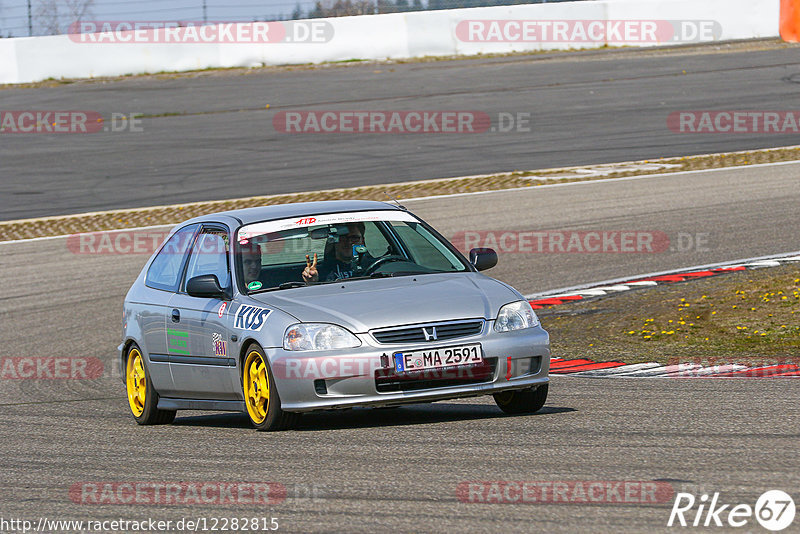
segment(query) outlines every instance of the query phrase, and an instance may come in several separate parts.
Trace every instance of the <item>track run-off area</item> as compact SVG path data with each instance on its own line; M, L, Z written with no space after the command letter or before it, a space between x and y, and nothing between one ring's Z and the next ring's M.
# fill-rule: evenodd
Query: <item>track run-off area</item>
M0 303L3 355L86 357L103 363L98 379L0 379L4 457L9 459L3 473L3 516L105 519L143 515L169 521L193 516L276 516L287 531L449 530L455 528L483 531L530 531L533 522L549 530L636 531L665 528L675 492L719 491L731 502L752 502L768 488L796 488L797 476L793 463L799 434L795 407L800 398L795 380L709 380L649 379L605 380L553 375L549 403L536 416L504 417L488 397L387 410L366 410L306 415L298 430L274 434L255 433L244 416L181 412L173 426L138 428L130 417L119 373L112 362L119 335L119 312L125 292L147 258L143 255L84 255L68 249L66 237L2 245L3 299ZM409 208L449 236L459 231L600 230L646 229L672 236L704 230L707 239L699 250L628 254L500 253L500 264L488 274L512 283L526 294L580 283L760 255L796 245L785 221L796 220L798 163L780 165L487 193L407 202ZM463 491L469 481L518 481L577 484L600 481L658 484L655 501L620 502L612 495L607 502L478 502ZM94 501L103 485L203 482L255 482L280 483L288 496L277 504L125 502L117 495Z
M799 132L676 133L669 116L679 111L748 111L797 109L800 98L798 47L769 40L671 49L590 51L427 62L350 64L142 77L0 90L2 110L82 110L90 117L103 117L103 130L86 134L5 134L0 145L3 179L0 183L0 220L4 220L366 185L534 169L639 160L796 145ZM291 112L349 112L383 112L388 124L392 112L463 112L472 113L474 134L465 128L453 133L314 133L313 129L282 128L280 118ZM487 118L492 126L484 131L480 124Z
M676 493L720 494L720 504L750 504L768 489L782 489L797 497L798 389L796 380L600 379L553 375L547 406L534 416L504 416L487 397L382 410L306 414L297 430L267 435L253 431L244 415L179 412L174 425L138 428L131 417L114 357L120 339L122 299L149 255L82 253L56 238L0 245L0 357L80 357L98 363L88 375L67 372L68 378L0 379L0 513L3 519L146 520L276 518L285 532L409 532L666 531ZM622 51L388 65L366 65L159 80L142 78L0 92L4 107L18 109L91 109L147 113L143 131L91 136L2 136L2 214L7 219L353 185L796 144L796 137L764 134L692 136L672 133L666 126L667 113L682 109L797 108L798 86L783 79L800 70L792 49L728 51L723 45L686 52ZM410 209L451 239L512 237L498 243L499 265L486 273L511 284L527 296L554 289L797 250L800 162L756 166L570 184L404 201ZM351 109L481 109L488 113L532 111L531 133L464 135L284 135L272 130L274 109L325 108ZM569 252L567 248L520 248L520 237L532 231L564 236L633 233L637 249ZM208 487L246 493L242 499L201 496ZM152 497L169 486L175 499ZM745 531L760 528L752 517Z

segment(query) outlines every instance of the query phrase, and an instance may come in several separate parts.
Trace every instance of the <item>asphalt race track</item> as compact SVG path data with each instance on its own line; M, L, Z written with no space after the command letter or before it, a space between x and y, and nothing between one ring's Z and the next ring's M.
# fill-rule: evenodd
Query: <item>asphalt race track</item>
M680 110L793 110L800 104L800 64L795 47L756 42L745 45L708 45L685 50L620 50L388 65L373 64L260 71L158 80L144 78L33 89L0 90L2 110L80 110L101 112L109 128L111 113L145 113L140 130L79 135L3 135L0 144L0 220L257 195L571 165L622 161L797 144L797 134L676 134L667 129L667 115ZM495 128L500 128L499 114L529 114L529 131L493 132L474 134L278 134L271 121L279 112L300 110L414 111L470 110L488 113Z
M798 384L790 379L730 380L629 379L610 380L554 376L547 406L537 415L505 417L488 397L386 410L362 410L305 416L299 430L263 435L252 430L242 415L181 412L173 426L137 427L129 414L123 386L111 358L120 339L120 309L126 290L147 258L139 255L75 255L64 238L0 245L0 344L3 356L81 356L102 361L103 377L94 380L0 379L0 513L3 519L156 520L275 517L284 532L532 532L626 532L665 531L675 492L720 494L720 503L754 505L759 495L772 488L796 493L799 479L796 461L800 425ZM459 231L600 230L646 230L669 235L707 233L699 249L629 254L501 254L499 266L488 272L527 293L646 272L797 250L800 163L453 197L409 202L409 207L449 237ZM458 491L466 482L513 481L578 484L602 481L648 482L670 490L655 502L533 503L475 503ZM81 497L97 485L204 483L274 483L286 492L286 499L274 504L123 504L112 494L100 505ZM752 518L743 532L761 529Z

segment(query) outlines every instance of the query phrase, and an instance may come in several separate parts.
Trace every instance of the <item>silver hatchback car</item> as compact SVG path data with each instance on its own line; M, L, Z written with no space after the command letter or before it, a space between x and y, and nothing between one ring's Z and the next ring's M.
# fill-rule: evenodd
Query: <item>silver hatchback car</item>
M177 410L217 410L246 412L257 430L278 430L291 427L302 412L367 406L382 407L491 394L505 413L535 412L544 405L548 393L549 337L528 302L513 287L477 272L495 266L498 257L492 249L471 249L468 260L427 224L402 207L372 201L332 201L249 208L197 217L176 227L145 266L125 298L123 340L119 350L131 412L139 424L171 423Z

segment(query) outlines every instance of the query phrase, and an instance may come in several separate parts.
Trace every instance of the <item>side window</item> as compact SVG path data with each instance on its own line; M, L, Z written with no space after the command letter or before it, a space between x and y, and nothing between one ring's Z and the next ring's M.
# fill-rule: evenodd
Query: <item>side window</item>
M185 279L188 280L194 277L204 275L215 275L221 287L226 288L230 286L230 272L228 260L229 256L229 241L227 231L212 228L205 228L198 237L192 249Z
M148 269L145 282L147 286L157 289L172 291L176 291L178 286L187 250L197 229L197 225L192 225L176 231L160 250Z

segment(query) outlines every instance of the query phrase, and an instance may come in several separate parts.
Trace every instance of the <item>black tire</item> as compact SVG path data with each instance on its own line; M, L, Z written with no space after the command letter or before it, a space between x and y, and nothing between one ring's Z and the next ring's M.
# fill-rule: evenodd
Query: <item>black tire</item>
M544 384L533 390L529 389L523 390L514 390L497 393L493 395L495 401L497 405L504 413L509 414L535 413L541 409L545 404L548 394L549 384Z
M242 366L242 391L247 413L252 425L259 431L279 431L293 428L299 420L299 414L285 411L281 409L281 403L268 360L262 349L254 343L246 351Z
M126 389L131 413L139 425L153 425L168 424L172 422L177 414L175 410L161 410L157 408L159 397L152 385L144 358L140 348L134 343L129 347L126 357Z

